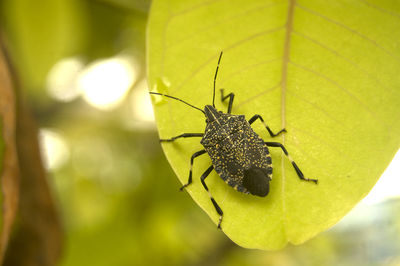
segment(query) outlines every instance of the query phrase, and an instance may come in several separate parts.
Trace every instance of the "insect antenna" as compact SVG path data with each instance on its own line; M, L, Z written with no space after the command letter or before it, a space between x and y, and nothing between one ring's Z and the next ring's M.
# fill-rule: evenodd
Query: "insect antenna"
M221 51L218 62L214 78L213 94L213 98L212 105L215 109L215 103L214 105L215 100L215 96L216 80L219 68L219 66L223 52L224 51Z
M169 95L153 92L149 92L150 94L159 95L170 98L172 98L172 99L180 101L191 107L201 111L204 115L206 113L201 109L188 103L183 100Z

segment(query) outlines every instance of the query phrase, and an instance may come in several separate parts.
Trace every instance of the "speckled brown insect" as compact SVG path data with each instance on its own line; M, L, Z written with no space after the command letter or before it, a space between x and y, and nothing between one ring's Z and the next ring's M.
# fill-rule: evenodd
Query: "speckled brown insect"
M258 119L262 122L272 138L286 131L284 128L275 134L271 130L266 124L261 116L256 114L248 122L243 115L232 115L231 112L233 104L234 94L231 93L225 96L222 88L221 91L221 100L222 102L229 98L228 111L224 113L215 109L215 87L217 75L222 54L221 52L215 74L214 79L213 104L205 106L204 110L194 106L178 98L160 93L150 92L150 94L160 95L180 101L190 106L203 112L206 117L206 127L204 133L184 133L169 139L160 139L160 142L171 142L179 138L198 137L202 137L200 142L204 147L204 149L194 153L191 157L188 182L180 188L181 190L192 183L192 172L193 162L195 158L203 154L208 153L213 164L202 174L201 179L202 184L209 194L211 200L217 212L220 216L217 228L221 228L221 224L223 216L223 211L212 196L204 180L210 173L214 169L225 182L236 190L243 193L264 197L268 195L269 191L269 183L272 179L272 162L268 147L280 147L292 164L298 176L301 180L319 183L316 179L306 179L297 165L290 157L286 149L281 143L275 142L264 142L262 138L252 129L251 124Z

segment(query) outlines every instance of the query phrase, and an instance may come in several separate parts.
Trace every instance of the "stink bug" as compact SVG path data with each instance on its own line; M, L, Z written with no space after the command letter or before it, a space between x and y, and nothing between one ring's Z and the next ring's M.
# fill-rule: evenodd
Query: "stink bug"
M204 133L184 133L168 139L160 139L160 142L172 142L179 138L200 137L202 138L200 142L205 148L196 152L191 156L188 182L181 187L182 190L192 183L192 173L193 163L195 158L206 153L211 157L212 164L201 176L201 182L205 189L209 194L211 200L217 212L220 216L217 228L221 229L221 224L223 216L223 211L212 196L205 182L205 180L210 173L214 169L225 182L236 190L240 192L257 196L264 197L268 195L269 191L269 183L272 179L272 162L268 147L280 147L290 161L299 178L304 181L310 181L317 184L319 180L313 179L305 178L301 170L291 158L285 147L280 142L266 142L252 129L251 124L258 119L262 122L271 137L275 137L287 131L284 128L275 134L264 121L262 117L257 114L247 121L244 115L235 115L231 114L234 97L234 92L224 96L224 90L221 88L221 101L223 102L229 98L227 114L219 111L215 108L215 96L216 80L222 55L221 51L219 58L214 78L213 95L212 105L206 105L203 110L181 99L169 95L153 92L149 94L159 95L180 101L191 107L201 111L206 116L206 127Z

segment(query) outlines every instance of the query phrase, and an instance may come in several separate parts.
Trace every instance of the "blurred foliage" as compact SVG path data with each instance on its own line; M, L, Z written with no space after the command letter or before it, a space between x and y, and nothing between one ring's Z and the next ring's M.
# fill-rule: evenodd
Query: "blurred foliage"
M52 99L46 92L45 80L48 71L61 58L80 55L88 64L96 59L114 56L123 51L128 53L141 65L139 81L145 77L145 30L150 2L143 0L49 0L37 2L25 0L2 0L0 4L1 20L7 43L21 79L24 95L29 100L40 126L58 132L67 144L69 152L65 163L48 174L64 228L65 240L61 266L99 265L293 265L400 265L400 216L398 212L400 205L398 200L379 205L357 216L361 219L354 222L348 217L336 228L320 235L301 246L289 246L283 250L275 252L243 249L235 245L222 233L215 226L185 192L179 192L180 183L171 169L162 152L155 127L128 127L126 119L134 119L126 114L132 104L128 96L117 109L106 112L94 109L80 98L64 103ZM132 92L138 88L133 85Z
M2 1L0 10L1 18L1 23L10 43L9 48L13 56L17 68L24 70L19 72L21 80L31 101L38 101L43 102L49 99L43 93L46 76L51 67L60 59L71 56L82 56L88 61L98 58L108 57L126 49L143 64L145 59L144 47L145 41L145 27L150 1L140 1L135 5L122 5L123 1L114 1L45 0L40 3L24 0L16 0L14 1Z

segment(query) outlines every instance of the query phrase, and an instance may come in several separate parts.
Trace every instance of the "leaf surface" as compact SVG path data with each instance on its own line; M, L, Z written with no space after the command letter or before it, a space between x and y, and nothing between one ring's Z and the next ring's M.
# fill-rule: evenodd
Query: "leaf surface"
M299 244L337 223L359 201L370 191L398 149L400 141L400 36L400 4L392 1L355 0L323 1L312 0L286 1L201 1L155 0L152 5L148 33L148 76L151 90L178 97L200 108L212 102L213 79L220 51L224 52L218 75L217 87L236 94L232 114L245 114L248 120L255 114L260 114L275 133L284 127L289 132L272 140L260 122L255 122L252 127L266 141L277 141L283 143L306 177L319 179L319 185L300 181L290 163L279 148L271 148L274 171L269 195L264 198L239 193L227 185L214 172L205 180L211 193L224 211L223 230L235 243L248 248L280 249L288 242ZM154 96L153 100L160 137L169 138L184 133L204 133L205 117L199 111L171 99ZM182 183L187 183L191 154L202 149L199 138L189 138L163 144L165 154ZM193 183L186 190L216 224L218 216L199 178L212 162L206 154L194 160ZM216 107L225 112L227 105L221 103L219 89L216 94Z

